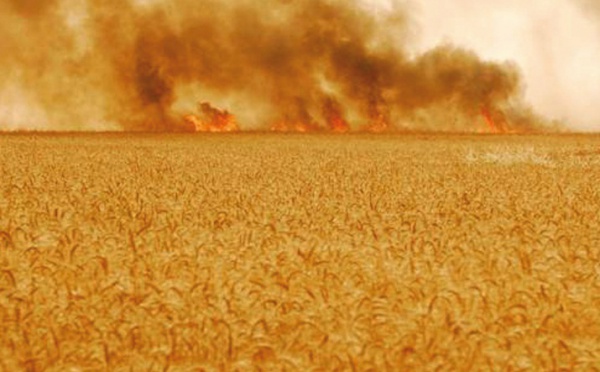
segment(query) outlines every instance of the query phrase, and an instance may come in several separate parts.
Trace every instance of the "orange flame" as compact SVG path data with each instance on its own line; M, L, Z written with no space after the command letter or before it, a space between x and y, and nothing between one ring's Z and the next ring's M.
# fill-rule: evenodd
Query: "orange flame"
M500 132L493 118L489 109L484 107L481 110L482 115L486 124L487 124L490 133L500 133Z
M344 117L344 114L341 105L335 100L330 98L326 100L323 106L323 115L328 125L328 129L336 133L344 133L349 131L350 127L348 123Z
M483 119L487 125L489 130L489 133L499 134L500 133L506 133L510 132L502 125L502 126L497 123L492 116L492 113L489 108L485 107L484 106L481 110L481 114L483 117Z
M483 118L489 129L489 133L500 134L508 134L523 133L524 131L514 127L511 128L506 121L506 117L501 113L499 113L501 119L499 122L495 120L490 109L484 107L481 111ZM481 129L479 132L482 133Z
M329 127L333 132L339 133L343 133L348 132L350 128L348 124L343 117L335 115L331 117L328 121Z
M333 133L345 133L352 130L344 116L342 107L335 101L331 100L324 103L323 110L324 125L320 125L314 121L285 119L275 122L269 129L274 132L290 132L303 133L329 131ZM235 116L226 110L219 109L206 102L198 103L198 114L191 114L184 116L184 122L196 132L236 132L241 130L237 124ZM477 129L477 133L491 133L495 134L506 133L521 133L522 131L509 127L504 116L501 112L493 112L489 107L482 107L480 112L488 130L482 129ZM361 132L382 133L393 128L383 113L375 113L368 124L357 130Z
M198 111L200 112L200 116L192 114L185 116L184 119L187 123L191 124L196 132L235 132L240 130L236 122L235 117L226 110L222 110L215 108L208 103L204 102L198 105Z

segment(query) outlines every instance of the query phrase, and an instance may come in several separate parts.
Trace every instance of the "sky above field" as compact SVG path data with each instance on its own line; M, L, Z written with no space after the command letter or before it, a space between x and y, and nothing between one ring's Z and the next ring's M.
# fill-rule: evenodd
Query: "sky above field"
M262 2L247 0L167 0L6 0L0 4L0 103L0 130L218 130L257 129L346 131L350 129L385 130L391 128L455 131L524 131L551 127L556 120L573 130L600 131L600 111L594 107L600 98L600 4L594 0L499 0L491 1L463 0L266 0Z

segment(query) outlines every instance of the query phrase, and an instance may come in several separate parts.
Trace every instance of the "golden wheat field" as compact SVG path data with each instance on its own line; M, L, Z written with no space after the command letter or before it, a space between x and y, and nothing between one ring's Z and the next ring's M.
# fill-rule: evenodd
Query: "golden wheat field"
M178 135L52 135L28 134L0 136L0 367L6 371L208 371L285 370L289 371L380 370L430 371L435 370L600 370L600 136L372 135L294 135L290 134Z

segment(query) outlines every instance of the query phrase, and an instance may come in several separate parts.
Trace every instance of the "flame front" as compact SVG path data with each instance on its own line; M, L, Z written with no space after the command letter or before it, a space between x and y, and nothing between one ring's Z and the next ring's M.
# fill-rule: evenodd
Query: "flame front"
M190 114L184 117L184 120L189 124L191 124L196 132L235 132L239 131L239 127L236 122L235 116L231 114L226 110L222 110L215 108L208 103L204 102L198 105L198 109L200 116L194 114Z
M274 122L269 129L273 132L287 132L306 133L317 132L346 133L352 131L351 126L345 118L342 107L337 101L327 100L323 106L323 114L325 126L321 126L310 118L303 120L282 119ZM217 108L206 102L198 103L198 114L189 114L183 117L186 127L190 130L197 132L206 132L217 133L241 131L235 116L227 110ZM490 133L494 134L513 133L523 133L517 128L510 128L501 113L495 112L483 106L479 112L488 130L477 129L476 133ZM367 124L354 131L362 132L381 133L395 130L385 115L376 112ZM502 117L497 121L494 116Z

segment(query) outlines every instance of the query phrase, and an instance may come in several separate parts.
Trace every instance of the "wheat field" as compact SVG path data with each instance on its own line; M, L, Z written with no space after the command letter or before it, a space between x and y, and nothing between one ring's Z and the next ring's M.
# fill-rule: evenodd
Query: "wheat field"
M208 371L285 370L289 371L386 370L432 371L491 370L600 370L600 136L563 136L407 135L336 135L248 134L217 135L21 134L0 136L0 369L7 371Z

